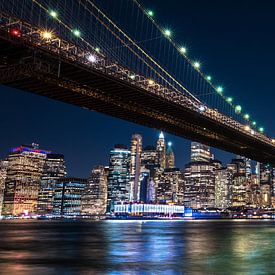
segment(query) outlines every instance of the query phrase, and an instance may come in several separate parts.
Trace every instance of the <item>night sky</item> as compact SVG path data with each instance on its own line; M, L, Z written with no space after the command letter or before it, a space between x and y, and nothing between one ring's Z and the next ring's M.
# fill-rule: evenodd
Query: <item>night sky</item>
M263 125L270 136L275 136L274 111L275 95L274 90L275 68L275 26L274 15L275 1L213 0L172 0L168 1L152 0L143 0L144 6L154 10L157 21L162 25L172 29L176 40L185 44L192 59L199 59L202 64L202 70L211 74L218 83L223 85L227 94L231 96L251 114L259 124ZM69 175L84 177L88 176L93 165L102 164L107 166L109 150L117 143L130 144L131 135L136 132L142 134L144 145L155 144L158 136L157 131L94 112L86 110L21 91L0 86L0 113L1 127L0 158L5 158L12 147L33 142L39 143L42 149L48 149L56 153L64 153ZM168 134L165 137L173 142L177 167L182 168L189 159L190 142ZM215 150L216 157L225 162L229 161L232 155Z

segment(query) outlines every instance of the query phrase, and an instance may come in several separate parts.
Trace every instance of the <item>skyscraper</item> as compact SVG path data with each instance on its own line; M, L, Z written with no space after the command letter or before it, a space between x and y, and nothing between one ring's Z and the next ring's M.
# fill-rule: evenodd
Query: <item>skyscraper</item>
M130 202L131 189L130 180L130 167L131 153L125 145L115 145L115 148L111 150L110 155L109 164L108 187L108 197L107 202L108 206L107 208L108 212L112 211L114 203L119 201L126 202Z
M39 149L38 145L33 144L30 146L21 146L12 149L12 151L8 157L8 165L7 176L5 184L4 198L3 209L3 214L8 215L19 215L23 213L36 213L37 211L38 192L39 192L41 176L43 171L43 167L47 156L50 152Z
M140 199L140 175L141 163L142 143L142 139L141 135L137 134L132 135L131 146L131 154L130 175L131 193L131 197L130 200L133 201L139 201Z
M3 201L5 185L5 182L7 175L8 161L6 160L0 160L0 216L2 212Z
M172 149L172 143L170 142L169 141L167 145L166 158L166 168L170 169L175 168L175 158L174 153Z
M184 202L186 207L197 208L210 208L215 206L215 176L214 172L217 164L213 162L213 157L210 151L209 147L196 142L192 142L191 147L191 162L185 166L184 176L185 182Z
M66 178L59 178L55 185L54 197L53 202L53 214L57 215L66 216L76 216L81 215L81 198L84 190L87 184L87 179L70 177Z
M82 195L81 203L82 209L82 214L85 215L100 215L105 214L107 205L107 186L108 168L106 167L101 166L97 166L92 169L92 170L91 174L89 178L86 186Z
M38 214L52 214L54 190L55 186L55 185L58 179L66 176L66 169L65 165L64 156L60 154L48 154L43 167L43 172L42 172L40 188L38 196Z
M165 169L166 167L166 145L164 135L162 131L160 132L159 138L157 142L157 149L156 147L157 153L159 167L162 169Z

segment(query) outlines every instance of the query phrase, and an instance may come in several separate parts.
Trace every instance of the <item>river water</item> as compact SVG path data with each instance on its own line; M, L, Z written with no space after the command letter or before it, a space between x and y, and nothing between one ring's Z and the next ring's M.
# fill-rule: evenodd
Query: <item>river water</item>
M0 274L136 274L275 274L275 222L270 221L165 221L28 221L0 221Z

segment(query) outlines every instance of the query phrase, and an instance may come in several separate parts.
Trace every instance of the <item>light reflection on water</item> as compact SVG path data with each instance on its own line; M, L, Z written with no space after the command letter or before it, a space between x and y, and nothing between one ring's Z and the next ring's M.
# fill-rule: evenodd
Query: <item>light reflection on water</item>
M275 222L271 221L171 221L72 221L0 221L0 274L132 274L275 274Z

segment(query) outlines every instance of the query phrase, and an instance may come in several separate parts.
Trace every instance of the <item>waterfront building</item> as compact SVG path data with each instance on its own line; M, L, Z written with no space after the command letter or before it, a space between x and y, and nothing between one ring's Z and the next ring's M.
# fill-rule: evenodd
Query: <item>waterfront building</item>
M230 164L227 165L228 170L231 171L232 175L232 201L231 205L234 207L246 206L247 202L247 188L246 167L246 163L244 159L239 158L237 159L233 159Z
M165 169L166 167L166 144L163 132L161 131L159 138L157 142L157 146L156 151L157 149L157 154L158 164L161 169Z
M217 161L213 162L213 156L210 151L209 147L196 142L192 142L191 147L191 162L185 166L184 175L185 184L184 197L184 203L186 207L190 207L195 209L202 208L211 208L215 206L215 176L214 172L217 165Z
M145 203L147 202L147 194L149 185L150 175L150 170L146 169L143 165L141 168L140 177L140 202Z
M12 149L12 151L8 157L8 164L7 175L5 183L5 187L3 205L3 214L8 215L19 215L23 213L27 214L30 213L36 213L37 211L38 194L40 186L40 182L46 157L50 153L49 151L41 150L37 144L33 144L28 146L23 145Z
M108 185L108 189L107 194L108 192L107 205L108 203L107 211L109 212L113 210L113 206L115 202L121 201L130 203L131 199L130 168L130 163L131 153L125 145L115 145L114 149L110 150L109 166Z
M84 215L101 215L105 214L107 206L107 189L108 167L100 166L95 166L92 170L90 177L88 179L87 184L82 195L81 201L82 213Z
M40 188L38 196L38 214L52 214L53 202L54 191L55 185L58 179L66 176L66 170L64 158L64 155L60 154L47 154L47 156L43 168L41 179Z
M215 175L215 207L225 209L231 206L232 194L232 173L226 168L219 168L214 171Z
M183 181L183 177L181 171L177 168L171 168L167 169L163 169L165 170L159 174L157 189L157 202L164 203L173 203L182 204L183 202L183 190L184 186Z
M260 180L261 196L261 206L264 207L269 207L271 206L272 196L274 194L273 191L273 180L274 173L273 168L268 164L259 163L259 176Z
M247 186L247 201L246 205L250 207L257 208L261 206L261 199L262 201L261 190L259 180L259 178L257 174L252 174Z
M175 168L175 158L174 153L172 149L172 143L170 142L169 141L167 145L166 156L166 168L170 169Z
M81 197L85 188L87 184L87 179L77 178L71 177L65 178L67 177L58 179L55 185L54 197L53 202L53 214L60 216L77 216L81 215Z
M140 199L140 174L141 164L142 144L142 139L141 135L137 134L132 135L131 146L131 152L130 173L130 179L131 191L130 200L133 201L139 201Z
M2 213L3 200L5 187L5 182L7 175L8 161L6 160L0 160L0 216Z

